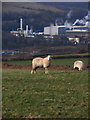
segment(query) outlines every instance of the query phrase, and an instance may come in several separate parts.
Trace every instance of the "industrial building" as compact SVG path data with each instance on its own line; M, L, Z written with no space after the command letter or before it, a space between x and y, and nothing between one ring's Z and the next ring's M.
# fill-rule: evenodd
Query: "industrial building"
M86 26L76 26L70 25L72 26L68 25L66 26L64 25L62 26L54 26L44 27L44 35L49 35L53 36L56 35L60 35L70 33L68 34L72 33L74 34L77 33L84 34L88 33L88 27Z
M16 31L10 31L10 33L16 36L31 37L35 37L37 35L44 35L44 38L53 38L55 36L62 35L60 36L65 35L67 37L83 36L88 36L88 30L90 30L90 18L89 18L90 16L88 16L90 15L86 16L84 20L80 20L78 19L74 22L75 23L70 25L70 24L61 25L55 24L56 25L51 24L50 26L44 27L44 32L40 32L36 33L38 32L33 32L32 27L30 30L29 27L30 26L26 25L26 29L24 31L23 26L23 21L22 17L20 20L20 24L19 29L18 27ZM90 14L90 12L88 13L89 14Z
M16 36L31 37L34 37L33 33L32 35L33 30L31 28L29 31L28 26L27 24L26 26L26 30L23 29L23 25L22 18L20 20L20 27L16 29L18 30L14 31L10 31L10 33Z
M88 36L88 30L90 34L90 12L89 10L87 15L88 16L86 16L80 20L78 19L76 19L74 23L68 23L68 19L67 21L66 19L67 22L64 23L64 25L58 25L58 23L54 25L51 24L50 26L46 27L44 27L44 35L48 35L52 36L57 35L64 35L68 37L69 36L75 36L73 37L78 36Z

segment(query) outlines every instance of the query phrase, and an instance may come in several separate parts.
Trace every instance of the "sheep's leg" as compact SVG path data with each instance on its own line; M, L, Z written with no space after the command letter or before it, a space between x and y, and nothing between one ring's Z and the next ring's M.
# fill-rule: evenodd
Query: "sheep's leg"
M34 69L34 73L36 73L36 69Z
M31 74L36 73L36 68L31 70Z
M33 72L35 71L31 70L31 74L33 74Z
M79 71L83 69L81 68L79 68Z
M45 74L48 74L48 68L45 68Z

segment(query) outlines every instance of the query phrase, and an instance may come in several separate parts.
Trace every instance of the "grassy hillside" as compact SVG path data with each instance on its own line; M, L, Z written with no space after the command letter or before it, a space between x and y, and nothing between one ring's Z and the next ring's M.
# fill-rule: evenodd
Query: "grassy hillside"
M43 10L55 12L63 12L63 10L61 10L52 6L48 6L50 7L40 4L41 3L28 2L29 3L25 2L26 3L20 2L21 3L17 2L19 3L15 2L9 2L11 3L7 2L9 3L3 3L3 8L6 8L2 10L4 11L3 12L7 13L10 12L14 12L18 13L25 12L31 12L38 13L43 11Z
M30 26L33 26L33 29L36 30L43 30L44 26L50 25L50 23L54 23L57 16L58 17L64 17L64 14L66 14L64 10L49 6L50 7L41 4L39 3L35 3L27 2L29 3L24 2L26 3L20 2L21 3L17 2L9 2L7 3L3 3L3 7L2 5L3 10L2 14L3 24L2 29L3 27L3 31L9 31L13 29L17 29L15 28L19 27L19 20L22 16L23 20L23 26L25 30L25 25L28 24L30 28Z
M51 6L55 7L59 9L64 9L62 10L67 9L65 10L76 8L76 7L80 9L81 8L85 9L83 10L88 9L88 2L59 2L61 3L57 2L43 2L42 4L49 6Z
M16 13L25 12L32 12L37 13L42 12L42 10L50 11L55 12L64 12L65 10L69 10L74 8L81 9L83 8L85 11L88 10L88 3L86 2L80 2L82 3L78 2L36 2L38 3L32 2L23 2L25 3L21 2L5 2L7 3L2 3L3 7L5 7L5 9L3 9L3 12L7 12L5 13L10 12L18 12Z
M22 38L18 38L10 34L10 31L13 30L18 30L16 29L20 27L20 18L23 18L23 29L26 29L26 25L29 25L29 30L32 26L34 32L44 31L44 27L46 26L50 26L50 24L54 24L55 26L55 22L56 20L59 24L64 24L67 19L68 13L71 18L69 20L70 23L73 23L76 19L80 19L87 15L87 3L70 3L70 4L66 2L67 3L56 2L55 4L51 2L52 3L41 3L23 2L3 2L2 5L3 12L2 13L2 25L3 35L2 39L3 49L18 49L23 47L24 44L24 47L30 47L33 45L37 46L36 45L36 44L41 43L41 45L44 43L47 45L51 45L44 39L40 38L39 37L37 41L37 37L34 42L32 38L28 39ZM55 45L65 45L67 40L67 39L62 40L62 41L58 41L58 38L56 42L55 43L51 41L50 43ZM69 12L70 13L72 14L70 16ZM84 8L83 10L83 6L85 6ZM40 40L43 40L41 42L40 41ZM73 12L70 12L71 10ZM59 44L57 43L59 42Z
M58 17L58 19L63 19L64 22L67 18L67 15L70 10L72 10L72 19L70 20L74 21L76 21L74 20L78 18L78 19L84 17L87 13L88 8L87 7L87 3L83 4L85 3L80 4L82 3L69 3L71 4L66 3L62 3L58 2L58 3L56 2L55 4L51 2L52 3L41 3L25 2L5 2L7 3L3 3L2 6L3 12L2 16L3 20L3 30L9 30L13 28L18 25L19 18L23 17L22 18L24 19L23 24L28 24L34 26L35 30L37 28L41 29L39 28L46 26L51 24L49 23L55 23L55 21ZM84 8L80 6L84 6L82 5L86 6Z

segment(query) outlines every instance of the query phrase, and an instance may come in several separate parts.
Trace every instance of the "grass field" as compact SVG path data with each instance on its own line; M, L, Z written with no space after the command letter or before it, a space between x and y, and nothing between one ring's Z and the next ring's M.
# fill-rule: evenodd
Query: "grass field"
M67 58L65 59L52 59L51 64L51 65L58 66L62 66L63 65L64 66L69 65L73 67L73 63L78 59L78 60L82 60L87 66L88 62L88 58ZM24 60L20 61L17 60L13 61L7 61L2 63L7 63L13 65L20 65L18 66L27 65L31 65L31 60Z
M60 71L54 70L50 70L50 73L46 75L43 70L38 70L37 74L35 74L31 75L29 69L3 69L3 80L2 84L3 100L3 118L88 118L88 92L89 94L88 87L88 72L87 70L81 71L66 71L64 70ZM62 59L60 60L55 60L51 61L54 62L51 64L58 66L58 64L68 64L72 65L72 63L75 59ZM20 65L20 63L22 63L21 65L26 65L26 61L18 62L20 61L17 62L12 61L12 64L16 64ZM87 63L87 59L83 59L86 63Z

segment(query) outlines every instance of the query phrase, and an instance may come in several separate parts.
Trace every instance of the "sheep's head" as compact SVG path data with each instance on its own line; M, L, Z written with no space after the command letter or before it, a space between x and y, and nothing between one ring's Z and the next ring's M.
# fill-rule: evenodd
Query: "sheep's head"
M51 58L51 56L50 55L47 56L48 58L49 61Z

